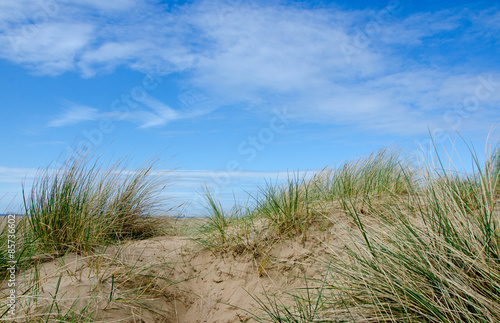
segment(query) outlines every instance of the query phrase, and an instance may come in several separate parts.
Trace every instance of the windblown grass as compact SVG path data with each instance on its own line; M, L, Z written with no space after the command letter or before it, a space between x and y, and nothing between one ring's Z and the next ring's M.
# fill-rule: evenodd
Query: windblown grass
M329 209L332 203L345 204L345 199L355 200L359 198L363 200L370 199L384 200L384 196L405 195L415 186L415 171L410 162L400 157L397 150L382 149L378 152L352 162L348 162L337 169L325 169L309 179L291 175L283 182L268 182L266 186L260 188L252 207L233 209L231 215L227 215L220 205L208 191L206 195L208 215L208 225L204 227L205 232L217 232L218 240L214 240L213 247L227 248L229 243L239 243L238 236L228 240L227 232L236 227L235 223L264 223L267 233L258 236L262 239L283 239L307 234L313 226L323 227L327 224ZM236 222L230 219L239 219Z
M9 227L7 224L7 219L2 219L2 221L5 221L5 225L3 222L0 231L0 270L1 276L3 276L7 273L7 269L9 266L10 255L8 252L8 238L10 234L9 231Z
M417 167L397 150L384 150L332 170L326 169L309 179L290 178L283 184L269 184L261 190L254 207L246 211L253 222L265 221L267 234L260 235L258 245L277 239L285 239L310 232L315 223L324 223L325 218L336 226L341 215L354 225L347 233L350 238L337 253L338 257L327 262L325 270L329 273L324 279L309 284L322 287L307 287L296 294L290 294L291 302L284 302L282 298L265 295L263 299L255 298L266 316L251 315L258 321L287 322L493 322L500 321L500 212L499 201L500 181L500 163L498 149L482 164L472 147L470 151L476 168L472 174L446 170L438 155L439 164L437 169ZM228 239L228 232L235 228L211 196L208 201L212 211L211 223L212 231L218 231L219 243L212 246L233 247L241 241L235 238ZM331 205L340 206L341 214L331 212Z
M264 230L255 223L256 215L251 213L251 209L237 204L228 211L224 210L221 204L206 187L204 194L206 202L206 221L199 225L192 240L204 249L210 250L215 253L237 253L250 252L256 257L260 257L263 248L262 244L265 240L263 237Z
M314 307L314 322L500 322L500 227L498 150L484 164L480 163L476 153L471 149L476 171L468 176L445 170L441 162L439 171L424 169L423 182L418 184L408 174L412 172L403 166L372 168L360 163L355 167L344 167L336 174L349 174L335 178L328 187L332 187L343 196L345 215L357 226L357 231L350 231L351 240L345 243L346 256L332 259L327 269L330 274L321 282L316 282L322 288L307 288L307 295L314 294L315 304L303 305L285 305L282 301L267 297L259 302L267 318L258 317L259 321L286 322L308 322L311 305L321 304L320 309ZM366 199L368 214L361 214L356 207L358 192L379 194L391 192L381 208L376 199ZM302 299L303 292L293 295L294 300ZM388 159L383 165L396 165ZM403 199L396 193L404 193L407 197ZM361 181L354 185L351 178ZM350 176L354 174L367 176Z
M274 246L301 239L305 249L307 237L325 245L330 249L323 260L317 259L323 276L304 277L303 288L285 292L270 291L261 298L253 296L263 312L246 312L258 322L500 322L500 150L496 150L482 163L474 150L470 148L475 170L471 173L447 170L437 155L437 167L423 166L419 167L399 150L386 149L332 169L325 169L311 177L290 176L283 182L269 183L260 189L252 206L238 206L226 211L210 191L205 190L207 217L192 240L217 255L250 253L261 277L271 264L279 264L279 259L271 259ZM161 269L154 264L121 264L117 257L103 260L104 254L92 253L100 247L130 238L146 238L158 234L159 196L166 183L156 171L156 160L151 160L134 171L129 171L125 159L106 167L100 158L87 157L76 160L69 160L58 170L46 169L40 173L31 191L25 193L26 216L20 247L33 246L30 252L63 255L72 250L91 259L88 268L99 277L100 296L94 295L86 308L76 301L61 312L58 290L59 281L54 281L53 298L25 314L30 319L38 315L45 319L71 321L92 320L103 301L102 292L107 295L103 302L116 304L122 301L135 308L155 308L143 295L165 296L165 291L170 285L167 262L161 262ZM39 277L35 265L32 270L33 277L26 300L36 300ZM313 235L325 232L328 239L322 240ZM1 255L0 269L5 267L5 255ZM121 290L119 299L114 291ZM5 243L2 233L0 244Z
M123 260L123 242L133 239L144 239L165 233L168 202L162 195L164 190L170 183L169 171L158 171L158 159L151 159L131 170L129 161L124 157L113 163L89 154L78 158L68 158L59 169L46 168L39 172L30 190L23 187L25 214L18 222L16 228L16 286L17 290L16 321L36 322L41 321L89 322L94 320L97 314L108 308L129 308L138 314L143 308L162 317L162 309L156 309L150 300L163 294L171 283L168 276L170 265L169 261L158 261L158 255L154 264L149 261L131 263ZM62 281L74 280L81 281L84 272L88 275L84 280L92 283L87 291L85 283L76 299L66 287L65 293L59 288ZM1 252L0 267L3 284L7 266L6 249L7 226L0 237ZM50 259L54 262L60 261L61 265L55 268L53 273L41 275L37 269L45 266L45 262ZM4 303L0 308L0 319L12 319L7 313L8 309ZM106 248L111 245L119 250L111 257ZM66 256L70 259L76 258L76 264L65 264ZM42 291L52 290L48 295Z
M378 196L390 194L404 194L408 192L410 186L414 186L415 176L415 171L410 159L406 156L401 156L401 152L395 149L381 149L378 152L351 162L347 162L340 167L327 173L323 187L319 187L319 191L328 194L331 199L346 198L351 198L361 196Z
M24 201L29 228L27 240L45 251L60 254L68 250L90 250L105 243L130 238L148 238L158 233L162 202L159 197L168 182L168 177L156 171L157 159L150 160L134 171L127 170L128 163L124 158L105 169L106 164L99 158L88 155L77 159L68 159L60 168L55 170L48 168L40 172L30 191L23 189Z
M266 187L260 189L260 195L257 199L257 205L254 212L259 216L267 219L274 230L274 234L280 236L289 236L293 234L302 234L306 232L313 219L311 207L312 200L309 197L310 190L309 183L302 179L295 177L289 177L285 183L280 185L272 183L268 183Z
M2 282L4 278L9 277L11 273L8 269L14 266L19 268L29 264L31 258L35 252L32 247L23 240L24 235L26 231L26 221L20 217L16 217L14 223L10 221L6 216L0 224L0 282Z

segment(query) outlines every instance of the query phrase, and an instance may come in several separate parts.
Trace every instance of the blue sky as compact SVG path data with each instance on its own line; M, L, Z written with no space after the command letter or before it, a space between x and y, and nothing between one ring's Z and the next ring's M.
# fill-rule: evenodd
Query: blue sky
M396 144L410 152L429 142L429 131L434 134L439 145L448 145L455 140L457 131L480 150L500 114L500 9L496 1L265 1L41 0L37 1L7 0L0 2L0 212L18 210L21 200L21 182L30 183L38 169L65 157L72 148L103 150L114 156L128 155L138 162L160 153L169 166L178 167L175 183L171 189L180 201L198 205L197 194L205 181L226 202L246 191L252 192L263 180L286 176L288 170L306 174ZM495 129L489 136L490 144L498 142L499 132Z

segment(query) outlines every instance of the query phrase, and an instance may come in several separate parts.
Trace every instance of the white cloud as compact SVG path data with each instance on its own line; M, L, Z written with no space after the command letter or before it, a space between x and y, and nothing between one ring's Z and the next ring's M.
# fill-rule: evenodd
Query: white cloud
M59 127L71 125L79 123L83 121L92 121L98 119L100 116L97 109L72 103L67 101L64 105L68 106L64 112L49 122L48 125L50 127Z
M82 60L90 64L95 63L109 63L111 62L125 60L136 57L147 49L147 43L138 41L134 42L125 42L121 43L113 42L109 42L104 44L96 50L87 52L82 55Z
M209 11L195 12L194 22L199 29L205 31L208 38L213 40L214 54L201 57L196 67L194 83L199 86L206 87L220 95L228 95L235 99L243 97L256 97L262 92L277 94L288 94L297 91L303 92L320 87L332 86L332 80L342 79L347 83L360 76L368 76L379 72L382 65L376 63L379 57L369 50L354 57L351 66L347 62L341 44L349 41L349 36L342 27L343 20L323 11L311 12L293 8L273 7L257 7L249 5L238 8L226 15L222 22Z
M146 128L153 126L160 126L177 119L180 117L179 113L167 105L149 96L141 102L146 106L150 108L153 112L148 112L143 116L145 116L142 127Z
M10 29L5 33L0 35L0 42L6 45L0 48L0 57L8 58L16 63L32 68L35 72L43 74L56 75L74 69L77 54L92 40L93 25L82 23L64 23L53 22L44 24L26 25Z
M0 41L13 45L0 48L0 56L25 66L38 73L54 75L75 70L87 77L124 65L140 71L149 71L154 65L164 73L183 72L186 85L214 95L218 104L206 109L197 108L187 111L175 109L151 98L142 108L131 113L129 120L139 123L141 127L161 126L172 121L206 114L222 105L228 106L242 102L267 108L286 104L293 115L305 121L351 125L383 132L407 134L426 133L427 127L448 126L440 119L449 107L474 91L478 74L489 72L498 75L498 66L467 68L455 63L454 69L438 65L447 59L446 53L437 52L426 56L413 53L428 45L439 46L447 42L459 43L463 37L469 37L462 22L468 20L476 23L469 33L497 40L499 10L491 9L475 14L465 10L444 10L431 13L418 13L402 18L396 8L385 22L378 22L374 17L383 13L366 10L345 11L332 7L314 9L271 2L231 2L193 1L168 10L151 2L128 0L103 2L94 0L58 1L59 8L44 21L30 25L29 20L35 13L25 0L0 4ZM52 127L98 118L99 111L70 111L51 122ZM476 124L500 101L496 94L481 102L481 109L474 114ZM28 28L35 30L27 38L19 37ZM477 25L485 26L489 32L479 33ZM96 11L100 13L101 19L95 19Z
M423 41L428 39L433 36L443 32L453 31L461 26L460 21L459 21L463 14L453 12L448 10L431 13L417 13L408 17L400 21L388 24L381 30L380 37L381 40L387 43L402 45L421 45Z
M120 121L121 120L127 120L139 124L139 128L149 128L162 126L173 121L198 117L206 114L212 111L213 107L209 105L207 106L195 104L189 105L188 108L181 110L176 110L157 99L145 94L145 97L140 99L135 106L125 113L111 112L101 112L97 109L65 100L62 104L64 108L63 112L56 116L48 122L47 126L52 127L60 127L74 125L83 122L104 119Z
M170 122L178 120L194 118L205 115L213 111L214 107L209 104L207 105L197 104L201 102L196 102L193 104L182 110L176 110L151 96L148 96L141 101L142 105L148 109L139 110L131 113L130 118L133 119L137 119L140 123L142 128L147 128L151 127L162 126Z

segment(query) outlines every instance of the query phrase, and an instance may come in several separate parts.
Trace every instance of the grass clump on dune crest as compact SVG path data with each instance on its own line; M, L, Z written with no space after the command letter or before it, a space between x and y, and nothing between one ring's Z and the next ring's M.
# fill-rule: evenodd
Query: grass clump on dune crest
M291 176L282 184L272 183L261 189L254 211L256 215L267 219L275 229L276 234L283 236L289 236L306 233L312 225L319 223L323 224L328 215L325 211L332 202L344 203L346 198L351 199L360 198L364 199L379 198L385 195L395 195L408 194L410 186L414 184L415 171L409 162L404 162L398 151L382 149L378 152L352 162L348 162L337 169L325 169L308 179Z
M208 190L205 191L207 222L202 228L196 241L208 250L223 252L229 250L249 251L255 255L267 254L277 242L299 236L304 242L315 229L323 231L332 225L329 219L332 213L344 209L345 199L360 200L372 199L381 200L383 196L407 195L414 183L415 173L413 166L402 158L397 150L384 149L376 153L352 162L348 162L338 169L326 169L309 177L292 174L282 181L269 182L258 190L251 207L234 207L227 212Z
M257 198L257 205L254 211L257 215L268 220L273 228L276 235L286 237L295 234L302 234L306 232L309 226L314 219L312 215L311 200L308 195L310 194L310 189L308 181L300 178L296 177L290 177L282 184L271 183L260 190L260 197Z
M229 239L227 230L230 223L230 216L227 215L220 202L216 200L208 188L205 188L204 195L207 204L206 208L207 214L207 221L202 224L199 228L199 237L195 238L198 243L208 249L213 248L223 249L222 248L227 248Z
M112 241L116 241L128 238L145 238L158 234L158 216L162 206L158 197L168 181L164 175L156 172L157 159L148 161L134 171L127 170L127 160L121 159L112 165L106 165L101 158L96 158L90 155L74 159L67 159L60 168L55 170L48 168L40 172L30 191L23 190L24 201L28 224L28 240L46 251L58 253L68 250L88 250Z
M414 185L415 170L413 166L406 156L402 156L400 151L393 149L381 149L377 153L373 153L366 157L351 162L347 162L342 166L334 170L328 172L323 190L333 199L342 198L349 198L361 196L380 196L388 193L395 194L403 194L407 193L409 189L409 185Z
M25 214L18 222L16 228L16 317L12 320L30 322L47 321L91 322L99 315L107 315L105 311L124 312L128 308L136 312L152 313L159 317L165 314L163 310L157 310L149 303L152 297L162 297L171 284L170 277L171 267L168 251L154 254L150 261L142 261L142 253L147 252L147 248L140 249L140 245L133 246L134 253L141 252L138 256L123 252L131 239L145 239L165 233L168 201L164 196L164 190L170 183L169 171L158 171L159 158L150 159L137 167L130 167L130 160L122 158L114 162L91 153L77 158L71 156L57 168L47 168L39 171L30 189L23 187ZM1 296L8 295L5 256L0 252L0 277L2 284ZM7 303L0 306L0 319L11 319ZM0 245L6 245L2 235Z
M244 206L236 205L229 210L225 210L222 205L208 188L205 188L204 195L206 203L206 221L197 227L195 236L192 240L204 249L208 249L215 253L223 254L232 252L238 254L246 251L251 253L257 258L262 252L261 247L263 229L255 222L256 216L252 213L250 208Z

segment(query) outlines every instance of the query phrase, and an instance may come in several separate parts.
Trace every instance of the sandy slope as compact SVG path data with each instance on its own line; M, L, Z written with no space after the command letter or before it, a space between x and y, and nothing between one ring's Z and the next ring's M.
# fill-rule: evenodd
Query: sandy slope
M37 315L54 311L53 298L57 299L57 309L61 314L74 312L64 319L77 317L83 307L87 306L90 312L97 310L97 315L91 320L105 322L248 322L251 317L248 313L258 313L258 308L254 296L263 298L263 291L282 293L288 289L304 285L303 276L321 278L322 273L315 259L320 259L329 252L321 243L327 237L315 236L305 241L284 241L276 244L268 257L257 259L250 254L216 254L202 250L186 237L178 236L168 236L140 241L130 242L121 248L113 247L106 249L100 257L73 254L40 264L36 273L32 270L19 274L20 290L25 290L29 284L32 289L38 287L38 297L34 298L19 297L17 321L24 321ZM38 280L38 284L29 283Z
M175 286L178 297L174 301L176 314L174 318L176 322L233 322L246 321L250 319L248 312L256 313L256 302L251 296L263 297L263 291L284 291L289 288L298 287L303 283L301 278L305 275L309 277L318 277L318 273L314 269L310 257L312 253L301 247L292 243L284 243L273 252L273 257L264 263L262 259L255 259L250 255L235 255L215 256L207 251L183 255L183 261L176 270L175 277L180 280L189 279Z

